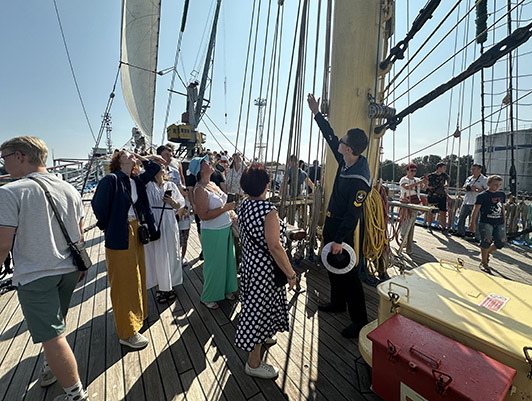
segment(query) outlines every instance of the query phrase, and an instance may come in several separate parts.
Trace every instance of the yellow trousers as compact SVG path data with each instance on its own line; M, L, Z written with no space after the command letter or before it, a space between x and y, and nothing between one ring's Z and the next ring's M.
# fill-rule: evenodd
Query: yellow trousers
M127 250L115 250L106 248L106 256L108 275L110 286L112 306L118 336L124 340L136 334L143 325L143 321L147 316L147 300L146 279L144 247L140 242L138 238L138 222L135 220L129 222L129 245Z

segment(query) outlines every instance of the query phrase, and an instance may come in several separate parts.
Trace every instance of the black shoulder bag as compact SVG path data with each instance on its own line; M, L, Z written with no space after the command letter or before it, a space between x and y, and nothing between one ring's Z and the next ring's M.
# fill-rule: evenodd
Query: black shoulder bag
M41 181L34 177L27 177L39 184L44 191L48 201L52 208L65 238L72 255L74 264L80 271L85 271L92 266L92 262L86 250L84 243L80 241L74 243L71 239L61 218L60 217L59 212L56 206L50 193L46 187Z
M129 198L132 207L139 224L138 229L138 233L139 241L144 245L149 243L150 241L150 236L148 228L144 225L142 223L138 215L132 199L131 193L128 191L126 187L122 181L119 177L117 177L120 181L123 187Z

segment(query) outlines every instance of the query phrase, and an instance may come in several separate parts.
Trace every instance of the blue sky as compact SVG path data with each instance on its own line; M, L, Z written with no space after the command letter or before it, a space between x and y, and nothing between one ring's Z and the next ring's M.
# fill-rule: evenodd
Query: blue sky
M71 76L56 17L53 1L29 0L24 2L8 2L3 5L0 17L1 52L3 56L0 77L0 140L19 135L35 135L45 139L54 157L86 157L93 143ZM92 128L97 133L119 63L121 2L98 0L88 2L56 0L73 64ZM211 103L208 114L231 140L235 142L243 79L252 2L224 0L218 33ZM472 122L479 120L479 77L477 73L473 89L471 78L462 86L443 96L437 101L414 114L400 125L395 134L390 131L384 136L384 158L401 157L408 154L408 126L410 126L411 152L447 136L456 128L459 113L462 128L470 124L470 109L473 114ZM214 0L195 0L191 2L181 55L182 62L178 68L184 79L189 81L191 71L197 66L201 67L206 41L205 28L213 9ZM162 0L159 70L172 66L184 0ZM409 79L411 86L429 73L465 42L465 23L457 33L452 33ZM111 113L113 126L112 138L115 148L124 145L129 138L133 123L124 105L119 84ZM281 82L287 81L289 56L297 5L297 0L286 0L283 57L280 70ZM161 142L170 78L169 74L158 78L154 135L154 142ZM425 0L410 0L397 2L396 40L401 39ZM410 92L410 102L415 100L452 76L453 66L452 61ZM444 1L433 18L411 43L411 52L415 51L455 1ZM478 56L478 48L471 46L465 59L460 56L455 59L455 74ZM176 94L173 99L170 122L178 121L185 106L184 98ZM506 84L503 79L486 88L493 94L493 103L500 104ZM456 12L422 52L421 57L456 23ZM458 143L445 142L423 153L447 154L458 149ZM257 117L257 106L250 106L248 143L253 141ZM252 100L258 96L262 50L259 45ZM522 126L532 126L530 108L520 107L520 117ZM531 78L522 78L519 82L521 96L532 89ZM493 71L493 78L505 78L506 64L499 62ZM532 4L525 4L519 17L523 21L532 18ZM520 74L526 74L525 68L532 60L532 55L520 56ZM507 35L503 26L490 36L489 43ZM222 146L233 151L228 142L215 129L215 135ZM469 130L462 137L461 155L467 151ZM409 103L405 95L395 105L399 111ZM500 0L496 4L489 0L489 11L507 4ZM474 31L474 12L469 20L469 39ZM532 41L521 47L521 53L532 52ZM479 134L481 126L477 125L470 130L472 139ZM210 136L206 145L212 149L220 148ZM396 90L396 96L409 89L406 82ZM267 1L263 0L261 19L265 21ZM460 14L464 16L466 7L473 0L464 0ZM310 117L306 114L303 132L307 131ZM316 16L316 2L312 1L311 15ZM259 35L259 43L264 41L263 23ZM405 64L404 60L396 62L396 72ZM307 156L306 139L300 151ZM522 102L532 103L532 95ZM494 129L495 122L489 122L489 128ZM491 78L492 71L487 70L487 77ZM245 153L253 153L249 145ZM506 128L500 122L497 129ZM241 132L239 149L243 141ZM311 82L306 83L309 92ZM465 92L462 102L461 91Z

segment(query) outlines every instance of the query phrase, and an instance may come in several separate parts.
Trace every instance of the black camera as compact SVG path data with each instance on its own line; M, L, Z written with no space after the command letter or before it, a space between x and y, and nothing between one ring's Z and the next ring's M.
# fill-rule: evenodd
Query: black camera
M466 188L467 191L471 191L472 189L470 185L467 185Z

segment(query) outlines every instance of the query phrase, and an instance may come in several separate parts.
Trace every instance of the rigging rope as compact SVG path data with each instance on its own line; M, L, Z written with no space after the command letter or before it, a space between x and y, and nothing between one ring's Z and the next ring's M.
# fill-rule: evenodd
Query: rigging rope
M475 38L457 52L448 58L428 74L426 75L411 88L412 89L427 79L433 74L441 68L452 59L459 53L463 51L466 47L472 44L476 39ZM488 31L493 29L494 26L504 18L504 15L496 21L488 28ZM411 72L411 73L420 66L421 63L428 57L429 53L421 60ZM472 10L471 10L458 22L462 22ZM397 100L404 96L408 92L405 92L397 97ZM433 50L444 40L447 35L433 48ZM400 86L404 82L405 78L397 85ZM449 34L453 31L451 30L448 34ZM521 4L522 2L525 0L521 0ZM458 24L454 26L457 27ZM482 0L477 0L480 1Z
M532 23L525 27L516 29L512 34L495 45L476 60L465 70L465 71L441 85L421 98L393 117L388 119L385 124L375 128L376 132L380 133L385 127L389 127L394 130L404 117L423 107L450 89L480 70L484 68L492 66L496 60L504 56L528 40L532 35Z
M64 32L60 16L57 5L56 0L53 0L55 10L60 30L63 42L67 57L69 65L76 89L85 117L87 123L91 134L95 142L97 141L88 116L84 103L74 70L72 62L68 48Z
M189 0L185 0L183 13L181 26L177 44L172 72L172 76L169 91L167 105L165 118L163 126L161 144L165 143L165 138L168 121L171 105L174 86L175 82L175 78L177 74L177 67L180 53L181 49L182 40L186 23L187 14L188 12ZM184 88L186 86L182 80Z
M462 0L458 0L457 2L450 10L442 20L426 39L420 46L413 56L408 59L406 63L397 74L394 74L394 76L389 82L387 86L383 92L387 92L389 88L392 83L394 84L394 90L388 94L387 98L390 94L394 92L396 88L401 84L397 85L395 83L396 80L407 68L412 60L419 54L424 47L436 33L439 29L444 23L452 14L457 7L458 7ZM432 49L420 62L420 63L424 61L454 29L457 26L454 26ZM407 74L409 74L410 69L408 68ZM403 80L401 83L405 81Z
M112 91L109 96L105 109L104 116L107 116L110 112L113 102L115 95L116 86L118 81L120 70L120 62L118 67L113 86ZM95 153L93 152L87 166L87 172L80 192L82 196L87 183L92 165L95 158ZM95 148L98 147L104 132L106 125L106 120L107 119L103 118L100 127L98 135L96 139Z
M405 50L407 50L409 42L413 39L417 32L419 32L427 21L432 18L434 12L441 2L441 0L428 0L424 7L420 10L418 15L415 19L410 30L406 35L404 39L400 41L391 49L387 58L379 64L380 69L384 70L392 63L399 59L403 59ZM380 9L382 13L382 1Z
M253 152L253 160L255 160L255 156L257 147L257 144L261 150L262 144L262 135L264 124L260 127L261 111L262 94L264 79L264 75L266 63L266 57L267 49L269 34L269 27L271 11L272 0L270 0L268 6L266 26L266 31L264 41L264 48L263 53L261 75L258 100L259 100L258 110L256 123L255 136L255 144Z
M237 130L235 146L235 152L237 151L236 146L238 145L240 132L240 128L242 116L242 112L244 104L245 86L246 88L247 75L249 60L253 28L254 23L255 13L256 0L254 0L252 10L251 20L250 27L246 60L244 71L244 75L242 89L239 114L237 126ZM245 150L245 141L244 143L244 152Z

